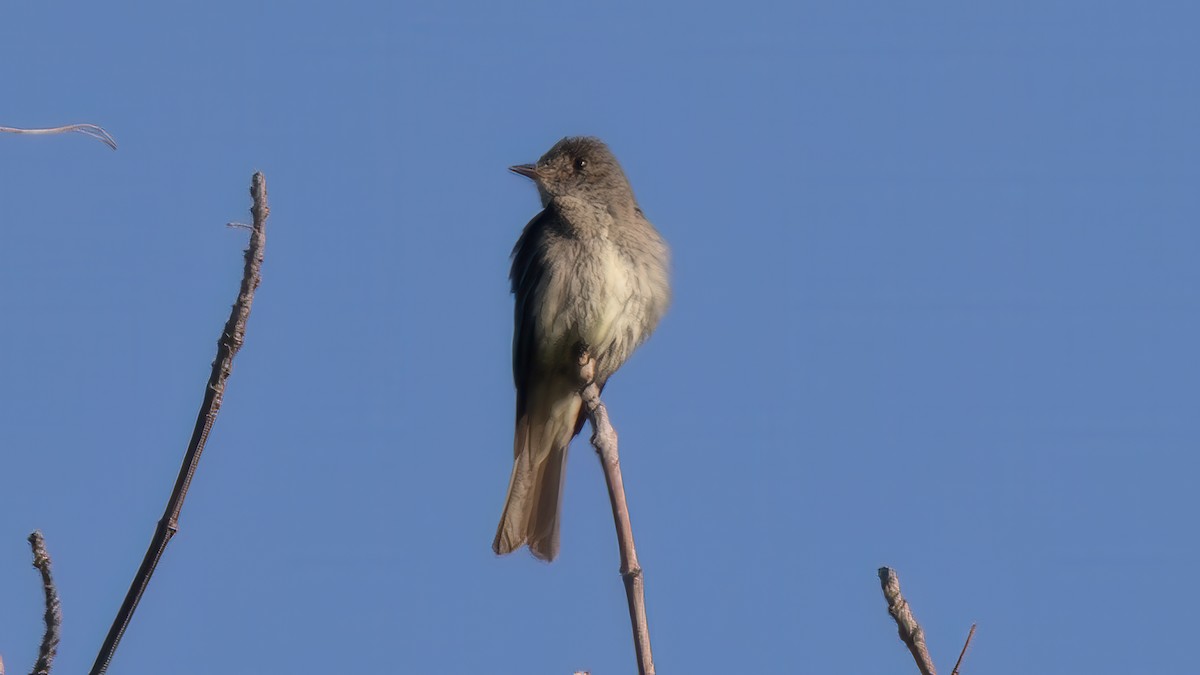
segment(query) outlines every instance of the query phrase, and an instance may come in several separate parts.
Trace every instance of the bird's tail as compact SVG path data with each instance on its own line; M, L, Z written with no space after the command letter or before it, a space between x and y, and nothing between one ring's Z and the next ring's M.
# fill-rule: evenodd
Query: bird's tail
M549 562L556 557L559 547L559 516L568 445L577 431L576 421L580 414L581 400L572 390L569 394L547 401L531 397L524 413L517 420L514 442L514 464L504 508L493 544L493 550L498 554L508 554L526 543L535 557Z

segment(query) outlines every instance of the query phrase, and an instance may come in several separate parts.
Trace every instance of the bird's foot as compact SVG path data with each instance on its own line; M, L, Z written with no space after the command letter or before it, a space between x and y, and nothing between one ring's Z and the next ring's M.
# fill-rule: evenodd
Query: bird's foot
M596 366L595 361L591 356L588 346L582 343L578 343L575 348L580 381L581 387L586 387L594 382Z

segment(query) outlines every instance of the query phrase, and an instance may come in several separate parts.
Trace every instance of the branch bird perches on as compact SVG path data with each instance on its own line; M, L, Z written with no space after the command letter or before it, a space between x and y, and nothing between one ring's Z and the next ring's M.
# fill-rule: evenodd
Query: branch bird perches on
M644 578L637 557L619 462L617 435L609 420L606 408L601 400L599 387L594 380L595 362L584 347L579 354L580 379L582 386L581 397L593 431L591 442L600 460L604 473L612 507L621 561L620 572L625 586L639 671L639 675L654 675L655 671L651 650L644 594Z

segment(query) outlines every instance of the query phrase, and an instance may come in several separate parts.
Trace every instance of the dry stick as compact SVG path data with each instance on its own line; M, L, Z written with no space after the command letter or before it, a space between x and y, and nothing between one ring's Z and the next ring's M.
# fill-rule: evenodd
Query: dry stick
M49 675L60 640L62 616L61 601L52 577L50 558L45 546L44 538L40 531L35 531L28 537L33 553L33 565L41 574L45 598L45 611L44 620L46 628L39 651L39 655L31 674L36 675ZM0 675L3 671L2 665L0 665Z
M594 382L595 363L584 349L579 360L581 380L586 383L581 394L593 431L591 442L598 454L604 471L613 512L619 546L621 563L620 571L625 586L639 671L639 675L654 675L655 670L652 657L645 605L643 574L637 558L619 463L617 435L609 421L606 409L600 398L599 386Z
M976 629L976 624L972 624L962 649L954 667L951 675L958 675L960 666L975 633Z
M894 570L886 567L880 567L878 573L884 595L888 603L888 611L897 624L899 636L911 652L922 675L936 675L936 671L926 645L922 628L917 621L908 603L901 594L898 578Z
M7 127L0 126L0 132L34 135L49 135L62 133L75 132L97 139L109 146L113 150L117 150L117 144L111 135L101 127L91 124L73 124L59 127L30 129Z
M244 274L239 294L218 344L218 348L191 440L163 516L158 523L151 543L91 670L91 675L101 675L105 672L155 569L169 541L178 530L178 520L184 500L211 428L219 411L227 379L231 372L232 360L242 345L255 290L259 285L265 238L265 223L269 212L265 179L260 172L252 177L251 193L253 200L253 229L245 256Z

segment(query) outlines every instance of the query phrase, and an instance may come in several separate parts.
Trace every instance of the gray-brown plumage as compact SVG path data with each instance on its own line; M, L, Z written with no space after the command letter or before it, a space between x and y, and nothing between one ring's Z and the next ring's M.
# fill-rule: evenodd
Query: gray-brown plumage
M514 249L510 278L515 299L513 367L517 395L514 464L504 509L493 545L494 552L504 555L527 543L534 556L549 561L557 555L559 544L559 513L567 447L584 423L577 353L584 346L595 360L595 380L601 387L655 328L670 303L668 246L639 208L624 171L606 145L596 138L574 137L562 139L535 164L515 166L510 170L535 180L544 209L527 224Z

